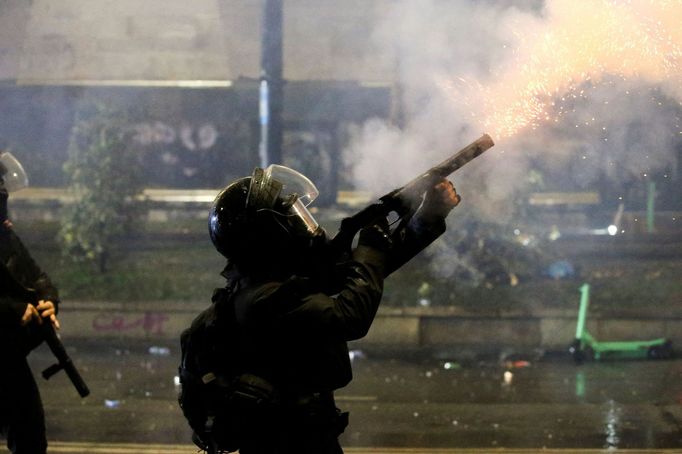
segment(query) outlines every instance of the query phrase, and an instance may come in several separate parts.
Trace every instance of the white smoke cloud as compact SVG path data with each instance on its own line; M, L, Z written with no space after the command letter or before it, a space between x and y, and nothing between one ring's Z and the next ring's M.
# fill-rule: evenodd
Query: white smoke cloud
M601 178L622 179L662 169L675 163L676 148L682 141L680 118L682 94L682 26L682 0L635 0L626 2L613 0L561 0L504 2L476 1L403 0L394 2L376 26L372 41L395 60L402 86L405 123L401 128L376 120L366 124L351 143L348 153L354 165L354 175L359 187L380 193L403 183L488 131L498 145L456 174L455 183L464 196L465 206L483 216L503 217L511 212L512 195L521 187L531 164L549 169L565 167L566 184L582 190ZM377 168L384 176L377 180Z

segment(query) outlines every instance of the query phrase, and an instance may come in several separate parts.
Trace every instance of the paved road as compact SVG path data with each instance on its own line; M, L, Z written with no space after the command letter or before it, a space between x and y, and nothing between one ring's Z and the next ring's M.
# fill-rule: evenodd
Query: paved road
M615 361L574 366L566 357L514 358L510 361L462 357L424 358L381 358L362 352L354 352L355 381L338 394L338 405L351 413L351 424L341 439L348 452L428 452L435 453L490 452L501 448L522 450L505 452L532 452L537 449L556 449L572 452L582 449L682 449L682 359L663 361ZM147 342L131 342L120 340L67 346L93 392L88 398L80 399L64 375L60 373L48 382L40 381L48 422L48 435L56 452L164 452L188 452L189 432L176 403L177 346ZM30 356L35 373L50 364L49 350L42 348ZM96 441L99 450L86 447ZM380 447L384 450L372 450L366 447ZM131 446L146 446L139 451Z
M50 444L50 452L57 454L130 454L196 454L196 448L188 445L156 445L97 443L71 443L58 442ZM491 449L439 449L417 448L344 448L345 454L487 454L491 453ZM533 453L552 454L616 454L620 452L624 454L680 454L682 450L601 450L547 449L543 450L533 449L496 449L493 453L508 454L529 454Z

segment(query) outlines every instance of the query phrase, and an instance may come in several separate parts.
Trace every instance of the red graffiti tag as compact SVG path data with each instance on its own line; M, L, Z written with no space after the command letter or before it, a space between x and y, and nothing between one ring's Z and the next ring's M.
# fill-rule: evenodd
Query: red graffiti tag
M92 326L95 331L102 332L108 331L119 332L129 331L140 328L146 333L151 334L163 334L163 325L169 318L166 314L150 312L145 312L143 316L137 317L132 317L121 314L98 314L93 320Z

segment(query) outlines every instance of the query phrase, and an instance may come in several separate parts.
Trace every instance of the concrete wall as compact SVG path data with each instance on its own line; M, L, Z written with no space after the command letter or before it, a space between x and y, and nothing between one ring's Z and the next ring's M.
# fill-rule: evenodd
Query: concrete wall
M59 0L1 0L0 8L0 79L43 80L193 80L233 80L239 77L257 78L259 74L262 0ZM388 0L285 0L284 5L284 44L285 78L292 80L323 79L381 81L392 80L392 63L373 48L370 39L374 22Z
M573 311L549 311L533 313L483 314L469 314L455 307L448 308L380 309L368 336L353 343L353 348L398 352L421 351L452 351L460 349L488 352L510 351L527 352L536 350L565 351L575 337L576 315ZM179 334L206 305L182 303L102 303L70 302L62 307L60 317L63 326L62 335L64 339L84 337L89 338L120 338L145 339L172 347L179 345ZM588 320L587 328L598 340L643 340L666 337L673 341L673 346L682 347L682 313L670 313L605 319L594 316Z

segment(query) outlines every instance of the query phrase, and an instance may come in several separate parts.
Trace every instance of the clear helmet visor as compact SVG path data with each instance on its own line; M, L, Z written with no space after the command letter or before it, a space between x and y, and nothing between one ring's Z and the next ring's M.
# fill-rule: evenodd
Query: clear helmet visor
M292 223L295 228L302 229L311 234L315 232L319 225L307 208L319 195L319 191L311 180L302 174L290 168L281 165L273 164L265 169L264 174L264 184L270 183L268 181L274 180L280 183L282 187L279 197L284 200L295 200L289 208L287 215L295 218L295 222Z
M282 189L279 196L286 199L292 195L296 195L297 199L301 201L304 207L308 206L316 199L319 194L318 190L312 181L302 174L290 168L281 165L273 164L265 169L264 176L264 182L271 180L275 180L282 184Z
M28 177L23 167L17 159L9 152L0 152L0 188L4 188L9 192L13 192L24 188L28 186Z

